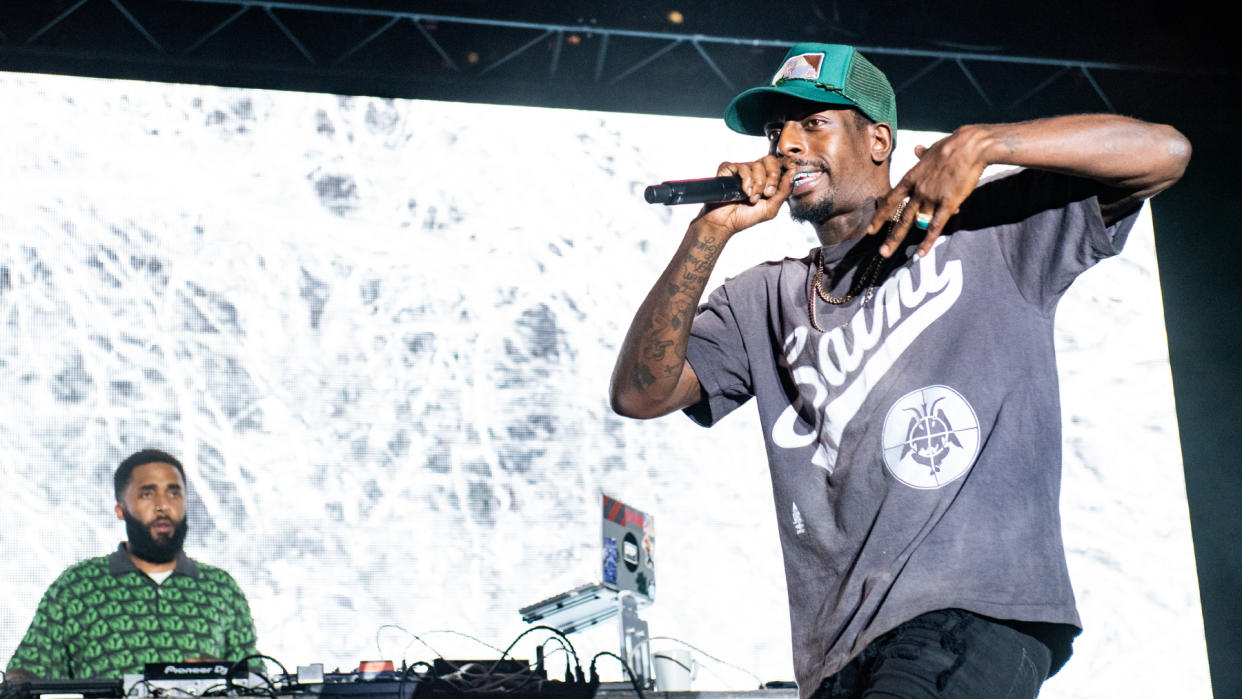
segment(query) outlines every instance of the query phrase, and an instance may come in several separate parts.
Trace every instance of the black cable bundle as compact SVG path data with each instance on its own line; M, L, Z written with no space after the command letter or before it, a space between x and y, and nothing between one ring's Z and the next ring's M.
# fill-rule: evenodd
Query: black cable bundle
M410 699L592 699L599 681L589 683L571 641L562 631L553 627L540 625L531 627L520 633L495 661L456 662L438 658L430 673L420 676L421 682ZM544 665L543 645L554 639L572 660L572 665L567 661L565 681L549 680ZM536 648L536 662L533 666L513 659L511 652L518 642L528 634L542 630L555 634Z
M637 677L625 660L616 654L608 651L602 651L595 654L592 658L590 666L590 672L591 680L593 685L598 685L599 679L598 674L595 667L597 659L602 656L610 656L620 662L638 698L639 699L645 699L641 686Z
M280 667L282 674L281 681L283 686L287 687L290 683L290 675L284 665L277 659L267 655L256 653L242 658L232 664L226 673L226 683L227 689L243 694L254 692L254 688L248 688L237 686L233 680L234 673L243 667L249 668L250 672L260 677L266 685L271 699L276 699L279 695L279 689L264 672L259 671L246 664L252 660L270 660Z

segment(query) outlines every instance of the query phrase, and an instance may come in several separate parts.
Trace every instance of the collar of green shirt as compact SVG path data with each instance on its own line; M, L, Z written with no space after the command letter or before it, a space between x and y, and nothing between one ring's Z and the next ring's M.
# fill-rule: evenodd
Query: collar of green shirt
M134 564L127 550L124 541L118 545L117 550L108 555L108 567L110 574L118 577L126 573L135 572L146 575ZM199 575L199 568L194 561L182 552L178 556L173 573L197 579Z

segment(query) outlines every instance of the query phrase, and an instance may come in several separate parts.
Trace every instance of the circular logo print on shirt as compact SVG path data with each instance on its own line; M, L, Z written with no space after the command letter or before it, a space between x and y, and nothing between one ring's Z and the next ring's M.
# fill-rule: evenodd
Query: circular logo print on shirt
M960 393L946 386L932 385L908 393L893 404L886 417L883 430L883 456L888 471L904 484L917 489L938 489L965 474L973 464L980 448L980 433L978 419L971 405Z

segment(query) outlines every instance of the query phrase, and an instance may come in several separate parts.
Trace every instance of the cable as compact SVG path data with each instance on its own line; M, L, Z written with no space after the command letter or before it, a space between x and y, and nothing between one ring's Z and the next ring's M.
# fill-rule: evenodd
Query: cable
M240 688L233 681L233 673L249 661L254 659L269 660L279 666L283 674L283 684L288 685L290 675L286 667L276 658L260 653L255 653L244 657L232 664L226 673L225 679L229 688L233 690L249 689L253 692L253 688ZM251 667L250 672L259 676L267 686L273 699L278 697L279 693L275 685L264 672L257 672Z
M531 688L544 682L541 677L530 672L528 668L523 668L518 671L500 674L487 672L482 663L467 663L450 675L436 677L435 681L443 683L447 688L450 695L490 695L511 693L529 695Z
M423 677L430 677L434 682L434 669L432 665L423 661L417 661L405 667L403 658L403 668L400 677L398 688L397 699L405 699L404 694L404 686L406 682L406 678L410 670L420 665L426 666L427 671ZM418 686L416 685L412 695L418 692Z
M696 667L705 670L722 683L726 685L730 683L727 680L712 668L712 664L705 664L699 665L693 662L690 667L674 657L656 652L653 657L667 660L679 666L689 672L693 679Z
M692 668L674 657L658 653L653 655L654 658L661 658L669 661L683 668L688 672L693 672Z
M592 684L597 684L599 680L597 672L595 667L597 659L602 656L609 656L614 658L620 662L630 680L632 686L637 695L638 699L645 699L637 677L629 666L626 661L616 654L608 651L600 651L593 656L590 665L590 675Z
M381 631L386 628L395 628L411 636L413 640L406 646L402 653L401 657L403 662L410 646L416 641L422 644L433 652L434 657L443 658L443 656L439 651L424 640L420 636L397 624L384 624L379 627L376 632L376 638L377 650L382 656L382 648L380 648L379 639Z
M527 688L532 684L542 683L542 678L526 670L500 675L499 677L489 674L478 677L479 681L489 680L480 684L470 687L468 691L475 692L487 692L499 688L503 688L507 691L512 692L520 691ZM505 688L505 684L515 679L519 681L513 686Z
M417 641L433 652L433 658L436 658L446 660L442 653L428 643L419 636L407 630L402 629L411 635L412 639L403 650L401 657L403 663L404 663L410 647Z
M134 683L126 694L126 697L134 696L135 690L141 685L145 685L149 695L155 695L155 687L146 678Z
M566 682L573 681L572 668L570 664L570 655L569 650L564 641L556 636L550 636L544 642L541 647L554 640L558 643L560 649L555 649L550 653L544 653L544 660L546 664L553 653L558 651L566 653Z
M556 635L544 640L543 645L555 639L561 649L567 653L567 682L577 681L585 685L586 678L582 670L579 657L572 643L561 630L548 626L533 626L520 633L504 650L496 649L500 654L499 658L486 667L483 663L466 665L458 667L448 663L453 672L449 675L435 677L436 681L442 682L458 693L522 693L546 681L543 676L532 672L532 666L528 665L512 672L500 673L496 672L507 658L513 661L512 651L523 637L536 630L548 631ZM576 679L568 664L571 657L576 670ZM466 634L458 634L477 641ZM449 633L458 633L447 629Z
M468 639L499 653L504 653L501 649L474 636L465 633L450 629L439 629L420 632L424 635L441 633L454 634Z
M561 650L568 653L568 649L566 646L564 641L562 641L560 637L554 635L547 638L542 645L546 645L548 643L552 641L556 641L560 647Z
M655 636L641 641L636 645L641 645L652 641L663 640L673 641L682 645L717 663L730 667L754 678L758 686L762 689L763 683L762 678L752 672L734 664L724 661L681 639L667 636Z
M582 674L580 659L574 648L572 643L564 633L559 629L545 625L537 625L529 628L518 635L501 654L501 658L493 665L493 669L507 656L521 638L530 633L537 630L544 630L549 631L555 634L567 644L570 654L573 656L578 682L585 682L585 678Z
M444 657L437 650L422 640L421 636L433 634L454 634L468 639L499 653L501 649L476 637L466 633L451 629L438 629L423 631L418 634L412 632L397 624L384 624L377 629L376 636L377 650L382 658L383 656L382 648L380 645L380 633L387 628L393 628L408 634L421 642L436 654L436 657Z
M412 639L403 650L401 658L403 665L409 648L416 640L434 653L435 658L443 662L456 674L462 672L463 668L458 666L451 662L437 649L424 640L420 634L412 632L398 624L384 624L377 629L376 636L377 651L383 655L380 637L383 630L387 628L393 628L410 635ZM501 654L501 659L492 665L493 672L507 652L500 649L474 636L451 629L438 629L422 632L422 634L441 633L448 633L458 635L476 642ZM422 661L409 665L410 669L420 664L427 667L426 679L442 682L457 691L464 691L449 680L435 675L434 666ZM402 691L406 676L403 671L401 686L398 691ZM504 677L502 681L508 680Z
M572 643L560 629L543 625L530 627L515 637L508 647L502 650L473 636L449 628L422 632L423 634L438 633L451 633L474 641L499 653L499 658L489 665L481 663L458 666L448 660L419 635L397 624L385 624L377 628L375 639L377 650L382 657L382 632L386 629L396 629L409 635L412 639L402 653L402 666L397 699L404 699L404 684L411 679L411 672L421 666L427 671L415 677L429 688L440 682L451 694L510 693L529 692L533 686L546 681L544 676L534 673L530 665L511 672L496 673L506 659L513 660L512 651L523 637L536 630L544 630L554 634L543 641L540 648L554 640L567 655L566 682L571 684L575 679L584 685L587 681L581 666L580 659ZM450 669L450 673L442 676L436 673L436 666L422 661L406 666L405 655L416 640L434 653L437 663L442 662ZM575 667L572 671L569 664L570 659Z

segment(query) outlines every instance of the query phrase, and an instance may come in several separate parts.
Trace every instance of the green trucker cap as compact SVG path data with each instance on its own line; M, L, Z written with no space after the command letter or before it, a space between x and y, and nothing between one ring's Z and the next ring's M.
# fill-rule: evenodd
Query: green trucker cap
M874 121L887 123L896 132L897 126L895 97L891 86L884 74L851 46L819 43L799 43L790 49L769 85L752 88L736 96L727 107L724 116L727 125L733 130L745 134L762 136L774 104L787 96L822 104L854 106Z

